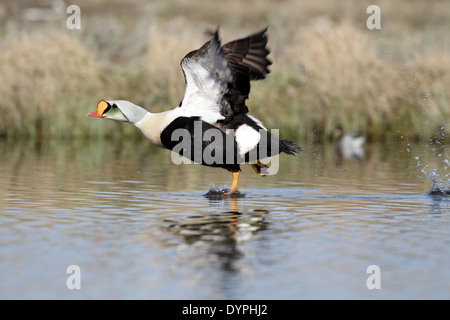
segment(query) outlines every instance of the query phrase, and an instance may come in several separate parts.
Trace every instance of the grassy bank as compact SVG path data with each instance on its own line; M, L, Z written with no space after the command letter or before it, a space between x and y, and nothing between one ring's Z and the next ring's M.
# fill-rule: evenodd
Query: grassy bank
M2 28L0 47L0 136L41 138L138 137L139 133L131 126L86 118L86 114L94 109L99 99L127 99L155 111L166 110L178 104L184 93L184 81L179 62L185 53L200 46L207 38L203 32L220 24L223 42L246 35L268 25L272 60L271 73L266 80L254 83L248 104L252 114L260 118L268 127L279 128L283 136L293 139L328 140L335 136L334 128L338 122L350 131L362 130L370 140L380 141L402 137L425 140L440 134L450 135L450 38L447 31L450 27L445 1L435 1L430 4L419 1L380 1L382 16L382 30L368 30L365 23L368 16L366 9L371 2L353 0L337 3L322 0L304 4L294 0L276 1L174 1L152 2L134 0L124 5L119 1L77 1L82 13L82 30L65 29L66 14L53 21L25 21L22 14L26 8L36 6L34 1L5 5L0 13Z

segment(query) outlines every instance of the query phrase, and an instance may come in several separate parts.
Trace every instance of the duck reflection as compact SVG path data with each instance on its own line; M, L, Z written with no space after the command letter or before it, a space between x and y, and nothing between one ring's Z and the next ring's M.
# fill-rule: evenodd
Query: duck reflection
M190 264L194 264L198 267L207 267L211 266L218 267L226 271L236 271L235 262L244 255L239 248L239 245L250 240L260 231L266 229L267 225L264 216L269 212L266 210L254 210L250 213L242 213L237 210L237 199L229 199L231 210L226 212L219 213L213 212L203 215L196 215L188 216L179 221L167 220L164 222L168 223L167 230L183 239L183 244L178 246L177 251L185 255Z

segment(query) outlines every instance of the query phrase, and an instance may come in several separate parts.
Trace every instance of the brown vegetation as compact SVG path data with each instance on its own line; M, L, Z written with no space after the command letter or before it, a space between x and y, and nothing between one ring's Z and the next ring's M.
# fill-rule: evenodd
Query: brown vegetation
M369 2L361 1L330 2L323 0L311 2L285 1L173 1L151 2L135 0L124 5L119 1L78 1L82 12L82 29L69 31L65 27L66 14L54 22L28 22L21 19L20 13L29 6L34 6L34 1L5 5L0 12L0 20L4 28L0 42L0 135L8 137L44 137L137 136L137 132L130 126L94 122L86 116L100 99L127 99L154 111L161 111L176 106L183 96L184 81L179 62L188 51L198 48L207 38L205 31L220 26L223 42L247 35L269 24L269 45L273 62L271 73L266 80L254 83L248 104L252 114L260 118L268 127L279 128L283 136L292 139L329 139L334 137L334 128L339 123L349 130L363 130L370 139L380 141L401 136L422 139L432 138L443 126L447 137L450 133L449 120L450 42L448 31L450 26L445 1L424 2L416 1L378 1L382 11L382 30L368 30L365 24Z

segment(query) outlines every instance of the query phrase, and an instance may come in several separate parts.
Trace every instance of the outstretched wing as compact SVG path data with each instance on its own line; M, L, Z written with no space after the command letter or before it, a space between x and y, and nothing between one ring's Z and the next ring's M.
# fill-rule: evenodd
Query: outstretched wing
M239 114L244 114L248 112L245 102L250 92L250 81L264 79L266 74L270 72L267 67L272 63L267 57L270 52L266 47L267 41L266 29L244 38L227 43L221 47L217 30L212 39L206 43L199 49L189 53L181 60L181 66L185 77L186 89L181 107L185 116L199 116L205 121L212 124L218 121L229 121Z
M241 77L239 76L247 77L251 80L255 80L264 79L266 74L270 72L267 67L273 63L267 58L267 57L270 52L266 47L268 40L266 33L268 28L267 27L259 32L242 39L232 41L222 46L222 51L225 58L229 63L233 71L235 77Z
M190 52L182 59L181 64L185 79L186 87L185 94L180 107L182 108L186 116L200 116L202 120L212 124L225 118L221 113L221 100L223 96L227 91L228 85L232 80L231 70L223 55L220 45L220 41L218 35L218 31L216 31L212 39L203 45L200 49Z
M266 75L270 72L268 68L272 63L267 57L270 52L266 47L268 40L266 33L267 27L261 31L242 39L232 41L222 46L222 50L224 57L228 62L232 70L233 79L225 96L224 99L229 105L233 114L247 113L248 109L245 105L245 101L248 97L250 90L250 80L257 80L264 79Z

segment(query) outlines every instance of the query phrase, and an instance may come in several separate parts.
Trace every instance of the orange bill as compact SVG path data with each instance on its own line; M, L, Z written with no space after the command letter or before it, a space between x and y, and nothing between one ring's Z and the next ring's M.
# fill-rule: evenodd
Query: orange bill
M99 111L94 111L96 112L93 112L87 115L90 117L98 117L102 118L104 117L97 112Z

